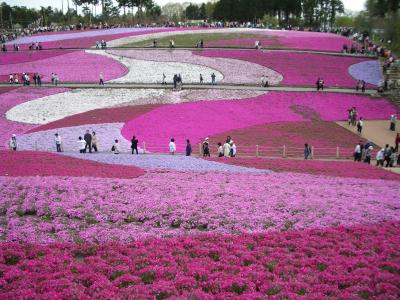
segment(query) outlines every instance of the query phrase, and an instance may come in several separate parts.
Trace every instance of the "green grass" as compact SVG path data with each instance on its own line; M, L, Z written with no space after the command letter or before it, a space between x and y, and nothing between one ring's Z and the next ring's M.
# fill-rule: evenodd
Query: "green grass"
M232 33L228 34L224 33L213 33L209 34L203 33L193 34L173 35L159 39L157 39L157 47L169 47L169 41L172 39L175 43L175 47L195 47L202 38L205 47L207 47L207 42L214 41L224 40L241 39L247 39L251 38L258 39L264 39L268 38L273 39L277 37L273 36L259 34L237 33ZM150 38L149 39L141 41L126 44L121 47L151 47L154 39ZM246 43L249 48L254 46ZM278 45L278 43L275 44Z

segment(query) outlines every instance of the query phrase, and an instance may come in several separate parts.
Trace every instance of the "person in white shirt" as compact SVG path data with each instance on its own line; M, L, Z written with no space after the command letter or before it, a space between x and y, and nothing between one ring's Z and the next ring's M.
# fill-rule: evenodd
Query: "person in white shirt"
M383 167L384 161L384 150L383 148L379 151L378 152L376 156L376 166L380 166L379 165Z
M99 76L99 85L104 85L104 77L102 71Z
M112 148L113 153L115 154L119 154L120 152L119 142L118 139L116 139L114 144Z
M56 151L58 152L62 152L61 147L62 141L61 137L57 132L55 135Z
M357 131L360 135L362 133L363 125L363 119L361 116L357 123Z
M229 143L228 142L227 140L223 146L223 152L225 157L229 157L230 156L230 152L231 148Z
M83 139L81 138L83 137L79 136L78 141L80 153L85 153L86 143L87 142Z
M354 152L354 161L361 161L362 154L361 143L360 143L356 145Z
M174 138L173 137L170 141L169 146L169 150L172 155L174 155L176 151L176 146Z

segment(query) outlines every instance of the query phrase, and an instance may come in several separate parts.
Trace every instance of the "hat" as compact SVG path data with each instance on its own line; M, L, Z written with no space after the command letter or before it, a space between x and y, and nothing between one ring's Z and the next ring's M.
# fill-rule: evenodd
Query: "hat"
M12 134L12 137L16 137L16 135L14 134Z
M208 136L207 138L206 136L205 140L209 140Z

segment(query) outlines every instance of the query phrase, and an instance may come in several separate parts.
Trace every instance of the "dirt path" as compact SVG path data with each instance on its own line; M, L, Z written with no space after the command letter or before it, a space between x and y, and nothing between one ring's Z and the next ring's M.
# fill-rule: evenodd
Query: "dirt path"
M390 131L389 128L390 123L389 120L374 120L372 121L364 121L364 124L362 133L362 137L368 140L381 147L383 147L387 144L394 146L395 137L397 132L400 132L399 126L396 131ZM348 126L348 122L335 122L339 125L357 134L357 128L354 126Z

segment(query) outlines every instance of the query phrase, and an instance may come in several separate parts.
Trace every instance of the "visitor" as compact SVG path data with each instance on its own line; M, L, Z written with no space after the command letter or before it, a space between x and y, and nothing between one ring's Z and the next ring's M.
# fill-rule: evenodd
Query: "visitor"
M14 78L13 74L9 74L9 83L12 84L14 83Z
M62 152L61 146L62 142L61 136L57 133L55 133L55 137L56 151L58 152Z
M57 74L55 72L54 77L54 82L55 86L57 86L59 82L59 78Z
M55 82L55 74L53 73L51 73L51 83L54 84Z
M230 152L231 148L230 143L231 140L228 141L228 139L223 146L223 153L225 157L229 157L230 156Z
M264 87L265 86L265 82L266 80L265 75L262 75L261 80L261 87Z
M186 141L186 156L191 156L192 151L192 147L190 143L190 141L188 138Z
M157 41L154 39L152 43L153 48L156 48L157 46Z
M319 77L316 82L316 87L318 92L319 91L321 87L320 84L321 80Z
M166 85L166 76L164 72L162 75L162 85Z
M363 79L361 82L361 89L362 93L365 93L366 85L365 81Z
M85 139L84 141L80 135L78 139L79 148L79 152L81 153L85 153L86 144Z
M214 72L211 74L211 81L212 85L215 85L216 76Z
M265 77L264 87L267 87L268 89L269 85L268 76L265 75L264 77Z
M169 150L171 155L174 155L176 151L176 146L174 138L171 138L169 145Z
M38 72L37 74L37 82L39 87L41 87L42 83L41 78L41 76Z
M311 152L311 148L307 143L305 144L304 145L304 159L306 160L310 157L311 159L312 150Z
M84 154L85 152L86 154L86 150L89 149L89 153L92 153L92 136L89 131L90 130L86 130L86 132L84 136L84 139L86 143Z
M92 135L92 150L93 148L95 152L98 152L98 145L97 147L98 142L97 137L95 132L93 130Z
M383 149L379 150L376 156L376 166L382 166L383 168L384 160L384 149L382 148Z
M392 154L391 149L387 143L384 150L384 160L386 163L386 167L388 167L390 163L390 159L391 155Z
M178 90L181 90L182 89L183 81L182 83L182 78L181 74L178 74L177 79L177 86Z
M114 142L114 145L112 146L112 150L114 154L119 154L120 152L119 142L117 138Z
M203 77L201 73L200 76L200 84L203 84Z
M221 143L219 141L217 149L218 153L218 157L223 157L224 155L224 153L223 148Z
M395 152L398 152L399 151L400 137L400 133L397 133L395 140Z
M177 87L177 82L178 78L177 74L174 74L173 79L173 84L175 90Z
M354 161L361 161L362 155L362 144L360 141L356 146L354 152Z
M137 140L136 136L133 136L131 140L131 148L132 154L134 154L136 150L136 154L138 154L138 138Z
M206 137L202 144L203 157L210 157L209 144L209 139L210 138Z
M359 91L361 87L361 80L358 80L356 86L356 91Z
M362 134L363 124L363 119L361 116L357 123L357 131L360 135Z
M169 46L171 49L175 47L174 39L173 41L172 38L169 42Z
M99 49L100 47L100 43L97 39L96 44L96 49Z
M12 134L12 136L9 142L9 146L10 150L16 151L17 149L17 142L16 135L14 134Z
M103 74L104 73L100 72L99 79L99 85L103 85L104 87L104 81Z
M364 162L370 164L371 160L372 153L373 149L373 146L372 145L368 145L368 147L366 144L365 149L365 157Z
M35 72L33 76L34 85L37 86L37 75Z
M392 114L390 118L390 129L391 131L395 131L396 129L397 116L394 114Z
M18 74L14 74L14 83L17 84L19 83Z
M395 164L397 160L397 154L394 150L394 147L390 147L390 154L389 167L394 167ZM386 167L388 167L387 165Z
M231 149L230 150L230 155L231 157L235 157L237 152L237 149L235 143L234 144L233 140L231 140L230 145Z

